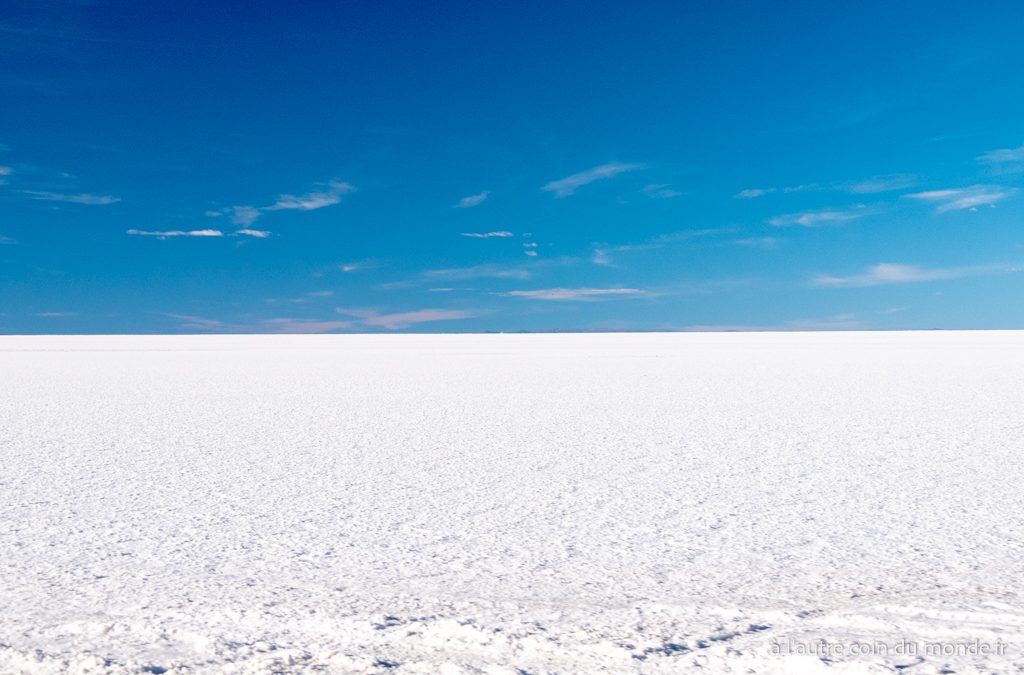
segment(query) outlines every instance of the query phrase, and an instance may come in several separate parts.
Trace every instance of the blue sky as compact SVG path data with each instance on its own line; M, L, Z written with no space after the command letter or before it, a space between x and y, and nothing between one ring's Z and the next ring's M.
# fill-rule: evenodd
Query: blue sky
M775 329L1024 328L1024 5L1017 3L549 3L152 3L7 1L0 14L0 333L312 332Z

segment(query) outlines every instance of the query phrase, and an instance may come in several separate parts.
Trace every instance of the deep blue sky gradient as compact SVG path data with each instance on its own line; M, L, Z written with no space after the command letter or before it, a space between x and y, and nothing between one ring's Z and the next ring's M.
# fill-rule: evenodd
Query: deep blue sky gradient
M928 328L1024 328L1024 4L1012 2L719 3L425 3L7 2L0 13L0 333L268 332Z

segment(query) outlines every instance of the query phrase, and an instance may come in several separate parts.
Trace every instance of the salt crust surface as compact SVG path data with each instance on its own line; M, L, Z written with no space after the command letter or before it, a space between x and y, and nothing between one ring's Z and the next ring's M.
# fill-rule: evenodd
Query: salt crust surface
M1021 672L1024 664L1024 332L291 336L0 337L0 673L267 673L271 672L526 673L666 672L759 673ZM899 643L962 645L955 654L895 653Z

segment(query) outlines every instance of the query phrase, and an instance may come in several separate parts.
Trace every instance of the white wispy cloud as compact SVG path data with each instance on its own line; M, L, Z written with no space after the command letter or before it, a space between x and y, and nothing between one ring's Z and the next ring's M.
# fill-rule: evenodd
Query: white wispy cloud
M784 325L785 330L812 331L855 330L866 328L864 322L853 313L841 313L829 317L791 320Z
M490 232L479 233L469 232L461 233L461 236L473 238L496 238L494 237L502 238L513 237L514 233L507 231L494 231Z
M235 231L233 234L237 235L246 236L257 238L267 238L272 235L272 231L244 228Z
M693 325L685 327L685 331L694 332L762 332L791 331L823 331L864 329L866 325L853 313L843 313L823 318L801 319L792 320L774 325L728 324Z
M530 271L516 267L510 267L491 264L482 264L470 267L427 270L422 273L423 277L430 279L437 279L460 280L478 278L495 278L525 280L531 278Z
M782 188L783 193L789 194L794 193L811 192L820 191L824 189L822 186L816 183L809 183L807 184L802 184L793 186L789 186Z
M272 318L262 322L264 328L276 333L303 334L313 334L328 333L340 330L352 329L356 326L350 321L305 319L301 318Z
M1016 148L1008 148L992 150L984 153L976 158L979 161L995 163L1020 162L1024 162L1024 144Z
M264 207L264 211L289 210L298 210L305 211L314 210L339 203L344 195L354 191L354 187L347 182L332 180L325 184L325 189L311 192L301 196L287 195L280 195L272 206Z
M909 174L891 174L889 175L872 177L865 180L852 183L845 185L845 189L852 194L873 194L893 191L911 188L918 183L917 177Z
M615 258L618 254L659 248L662 244L650 243L635 244L617 245L611 246L604 244L596 246L592 251L591 262L598 265L607 266L611 266L615 264Z
M541 187L542 191L553 192L556 197L561 198L574 194L579 188L596 181L611 178L626 172L637 170L643 168L643 164L615 162L610 162L561 179L552 181Z
M345 330L357 330L371 328L379 328L389 330L398 330L424 323L465 319L477 316L475 312L463 310L435 309L423 309L392 313L381 313L374 309L352 308L336 308L338 313L350 318L339 320L330 320L299 318L273 318L262 322L263 327L273 332L284 333L327 333Z
M239 205L228 207L218 210L208 210L203 214L208 217L218 218L225 216L230 216L229 220L233 224L247 227L253 224L263 213L262 209L249 205Z
M666 199L670 199L683 195L683 192L674 189L669 186L669 184L651 184L644 186L643 191L649 198Z
M734 195L734 198L745 199L757 198L775 192L777 188L771 187L773 188L751 188L742 190Z
M8 166L0 166L0 176L10 176L13 172L13 168Z
M963 188L933 190L906 195L907 198L937 203L936 212L941 213L956 210L973 210L980 206L992 206L1012 195L1015 189L994 185L974 185Z
M227 325L222 321L191 315L185 315L163 312L163 315L177 320L181 322L179 327L184 328L207 330L215 330L223 328Z
M356 190L351 184L341 181L333 180L322 184L320 189L298 196L285 194L278 197L274 203L268 206L258 207L251 205L239 205L228 207L218 210L209 210L205 212L206 217L214 217L229 216L232 224L248 229L266 212L285 210L311 211L339 203L344 195Z
M376 284L373 288L377 290L387 291L412 289L420 285L419 281L412 279L404 279Z
M39 312L34 315L38 317L49 318L60 318L73 317L78 315L78 312L55 311L49 311L45 312Z
M482 191L484 192L462 198L455 204L454 208L469 208L477 206L485 201L489 197L490 191Z
M869 178L864 180L851 182L838 182L822 184L816 183L811 183L782 187L781 192L787 194L810 192L839 191L854 194L874 194L910 188L917 184L918 180L916 176L909 174L888 174ZM781 191L777 187L757 188L743 190L735 194L734 198L749 199Z
M733 227L725 227L723 228L707 228L692 230L684 230L658 235L647 241L652 244L659 245L685 242L691 240L736 232Z
M863 287L894 284L944 280L980 275L1019 272L1021 268L1005 265L994 265L936 268L926 268L913 265L890 263L880 263L859 274L847 276L819 275L811 279L814 286L835 287Z
M634 288L547 288L549 289L519 290L499 293L504 296L551 301L590 301L604 299L610 297L641 297L649 294L645 291Z
M6 236L0 235L0 245L12 245L17 244L17 240Z
M359 323L365 326L383 328L391 330L406 328L415 324L465 319L477 316L474 312L462 310L432 309L421 309L412 311L384 314L375 314L359 318Z
M164 239L175 237L213 237L236 236L245 236L257 238L267 238L272 236L272 232L267 230L241 229L234 231L230 235L226 235L222 230L215 229L177 230L154 231L134 229L130 229L125 232L130 235L141 236L149 236Z
M537 250L538 244L534 242L526 242L522 244L524 254L529 257L538 257L538 252Z
M863 205L858 205L855 209L845 210L823 210L794 213L777 216L768 220L769 224L778 227L793 226L814 227L819 225L845 222L860 218L868 213Z
M261 215L261 210L255 207L248 205L230 207L226 211L231 214L231 219L232 224L239 225L247 227L253 224Z
M733 228L704 228L706 229L679 231L658 235L639 243L615 245L604 243L593 244L591 262L598 265L610 266L615 264L614 259L618 254L657 249L670 245L684 242L695 239L733 232Z
M64 202L85 205L108 205L120 202L121 198L105 195L83 194L73 194L28 190L23 190L22 193L27 195L32 199L46 201Z
M336 307L335 311L340 314L356 318L360 320L380 315L379 310L371 308L345 307Z
M777 246L779 242L777 238L769 236L761 236L757 237L738 239L734 242L737 244L743 246L758 248L773 248Z
M287 298L266 298L265 302L272 305L279 304L305 304L319 299L333 297L335 291L329 290L323 290L321 291L311 291L297 297Z
M826 188L815 182L811 182L798 185L790 185L783 187L751 187L743 189L731 197L738 199L753 199L780 192L786 195L791 195L795 193L811 193L821 191Z
M207 229L184 231L180 230L158 231L150 231L130 229L125 232L130 235L159 237L163 239L173 237L221 237L225 235L221 230Z
M348 273L376 268L379 264L376 260L370 259L354 261L339 264L338 269L343 272Z
M684 326L683 330L687 332L711 333L724 332L766 332L770 331L783 330L783 328L776 326L749 324L695 324Z

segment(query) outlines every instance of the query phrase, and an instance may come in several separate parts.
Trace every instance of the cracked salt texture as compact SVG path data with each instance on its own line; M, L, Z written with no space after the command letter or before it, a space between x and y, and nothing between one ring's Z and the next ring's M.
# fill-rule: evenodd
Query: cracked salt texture
M904 333L360 336L2 337L0 348L0 673L496 672L682 672L702 665L706 672L1003 672L1024 668L1024 467L1024 332L923 332Z

